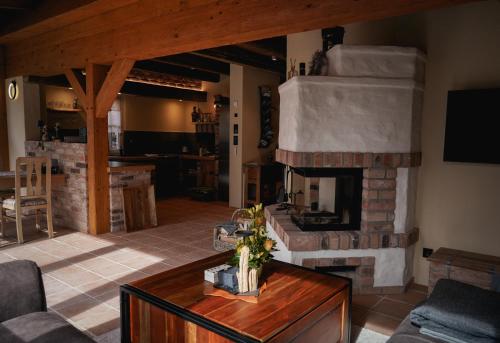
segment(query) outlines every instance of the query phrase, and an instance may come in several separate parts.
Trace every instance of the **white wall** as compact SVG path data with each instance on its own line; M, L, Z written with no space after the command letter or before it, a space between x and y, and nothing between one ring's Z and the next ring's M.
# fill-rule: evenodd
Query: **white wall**
M230 173L229 177L230 181L229 202L230 206L237 207L242 207L243 187L243 171L242 164L249 162L265 162L269 156L274 154L276 147L278 133L279 111L273 111L272 116L272 125L274 133L273 143L266 149L262 149L258 148L260 136L260 96L259 87L264 85L271 86L272 90L272 99L274 108L279 108L279 96L277 90L280 79L278 74L247 66L235 65L231 64L230 85ZM238 124L239 128L238 141L238 147L233 144L233 124ZM238 113L238 117L234 117L234 113Z
M121 94L122 125L124 130L139 131L180 132L196 132L195 124L191 120L191 114L194 106L199 107L204 112L214 112L213 105L214 95L220 94L226 96L229 94L229 77L221 74L221 79L219 83L205 82L202 83L202 90L207 92L207 102L180 101L175 99L165 99Z
M39 140L39 130L37 127L37 123L40 118L40 93L38 84L33 84L24 82L23 77L10 78L5 80L7 90L11 81L15 80L17 84L19 94L17 98L13 100L7 97L6 101L7 117L8 140L9 150L9 164L11 170L15 170L16 158L25 156L25 146L24 144L26 140Z
M500 201L500 165L446 163L442 161L447 94L448 90L490 87L500 87L500 1L489 0L379 21L346 25L345 44L360 44L416 46L427 52L426 80L422 127L422 145L423 161L419 171L416 221L421 233L415 251L415 280L425 285L428 281L428 264L422 256L422 247L434 248L447 247L500 256L500 212L498 208ZM288 49L289 56L307 55L306 50L311 54L322 46L309 47L311 40L317 41L319 30L303 35L305 49L296 44Z
M417 245L415 264L416 281L423 283L428 282L428 264L421 256L422 247L438 248L442 246L500 256L500 166L480 164L445 163L442 159L444 136L447 90L489 87L500 87L500 1L485 1L428 13L425 17L425 33L428 58L426 74L426 88L423 115L423 160L419 178L417 210L417 223L421 229L421 237Z
M242 204L242 167L243 155L241 147L241 143L244 133L241 129L242 124L243 106L244 105L243 101L243 66L232 64L230 66L230 107L229 112L230 120L229 139L230 143L229 156L229 206L240 208ZM238 125L238 145L233 145L233 125Z

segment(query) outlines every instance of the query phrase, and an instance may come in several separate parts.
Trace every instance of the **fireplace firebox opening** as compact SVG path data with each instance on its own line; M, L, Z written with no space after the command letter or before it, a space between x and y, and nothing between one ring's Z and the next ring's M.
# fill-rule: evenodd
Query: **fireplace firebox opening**
M298 174L305 178L309 178L309 205L306 210L301 211L291 216L294 223L303 231L357 230L360 230L362 203L362 192L363 168L291 168L292 173Z

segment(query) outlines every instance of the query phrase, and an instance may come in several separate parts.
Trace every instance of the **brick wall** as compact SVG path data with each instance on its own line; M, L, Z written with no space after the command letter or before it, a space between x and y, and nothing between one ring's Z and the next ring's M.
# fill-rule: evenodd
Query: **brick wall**
M61 171L65 176L66 181L64 185L56 185L52 187L53 222L55 226L69 228L84 232L88 232L87 177L87 155L86 144L76 143L52 142L44 142L42 147L37 141L29 141L25 143L25 148L27 156L47 156L57 161Z
M367 168L363 170L362 212L361 217L361 232L394 232L394 223L396 203L396 183L397 169L393 168Z
M52 142L45 142L41 147L38 141L27 141L25 147L27 156L47 156L57 161L61 171L65 176L66 184L53 186L52 193L53 219L55 226L77 230L83 232L88 232L88 203L87 180L87 151L86 144L78 143ZM110 222L112 231L124 230L124 210L121 189L125 187L133 187L151 183L151 172L128 170L117 172L111 172L109 177L110 187Z

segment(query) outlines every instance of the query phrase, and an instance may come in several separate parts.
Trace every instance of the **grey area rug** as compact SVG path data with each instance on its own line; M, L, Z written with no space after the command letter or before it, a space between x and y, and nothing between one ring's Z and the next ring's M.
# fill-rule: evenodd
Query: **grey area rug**
M379 333L354 325L352 325L351 336L351 343L385 343L389 338L389 337ZM120 343L120 329L118 328L100 336L96 339L98 343Z
M351 343L386 343L389 338L388 336L381 334L371 330L354 325L352 325L351 332Z

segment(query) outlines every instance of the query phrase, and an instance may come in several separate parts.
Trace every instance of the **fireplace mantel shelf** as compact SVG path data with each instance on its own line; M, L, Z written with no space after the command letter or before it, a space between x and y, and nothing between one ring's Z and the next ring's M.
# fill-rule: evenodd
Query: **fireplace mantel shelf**
M404 168L417 167L421 165L421 152L395 153L383 153L361 152L300 152L276 149L276 161L289 166L299 168L391 168Z

